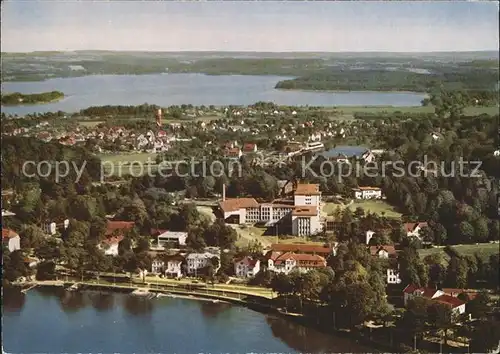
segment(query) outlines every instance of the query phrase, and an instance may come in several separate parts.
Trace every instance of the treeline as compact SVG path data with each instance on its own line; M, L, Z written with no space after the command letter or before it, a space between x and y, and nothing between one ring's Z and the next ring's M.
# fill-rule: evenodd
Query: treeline
M319 90L362 91L402 91L425 92L434 86L441 85L450 90L471 90L480 94L484 91L495 90L497 84L498 70L487 68L456 67L450 68L445 67L428 74L423 74L401 70L393 71L381 69L346 70L330 68L289 80L284 80L277 83L275 88L282 89Z
M17 92L13 93L3 94L1 96L1 105L17 105L30 104L47 103L64 98L64 93L57 91L52 91L50 92L39 93L33 94L25 94Z
M63 186L74 185L76 181L83 183L88 183L93 180L96 181L100 179L101 168L99 159L83 148L79 147L70 147L62 145L57 142L45 142L33 137L18 137L4 136L2 139L2 158L1 165L2 175L1 180L3 189L16 188L20 187L27 182L44 182L56 180L56 163L67 163L70 168L60 167L59 183L56 183L53 187L61 188ZM83 167L80 177L77 170Z

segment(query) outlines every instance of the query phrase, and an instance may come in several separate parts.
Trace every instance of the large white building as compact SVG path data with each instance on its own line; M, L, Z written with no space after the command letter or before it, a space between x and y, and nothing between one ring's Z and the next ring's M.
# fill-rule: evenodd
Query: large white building
M317 184L298 184L294 192L294 196L293 201L283 201L268 203L259 203L253 198L224 198L220 205L220 209L223 217L228 223L245 224L253 224L261 222L265 223L270 226L280 222L291 226L292 234L298 236L307 236L315 234L322 230L322 226L320 220L320 209L321 193Z

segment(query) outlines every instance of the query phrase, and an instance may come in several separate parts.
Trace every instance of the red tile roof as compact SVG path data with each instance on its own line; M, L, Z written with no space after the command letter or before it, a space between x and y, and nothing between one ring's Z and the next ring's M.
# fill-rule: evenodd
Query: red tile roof
M325 258L318 255L314 255L301 253L296 253L290 252L282 253L270 251L267 255L267 259L272 259L276 265L279 265L287 260L291 259L295 260L298 266L309 267L326 267L326 262Z
M243 151L247 152L251 152L255 150L256 144L250 143L246 143L248 144L244 144L243 149Z
M319 184L298 184L294 192L295 195L319 195L320 193L319 188Z
M380 251L385 250L390 255L388 256L393 256L397 254L395 247L392 245L383 245L381 246L370 246L370 254L373 256L377 256Z
M117 244L123 240L124 238L124 236L122 235L117 236L109 237L102 241L102 243L109 245Z
M16 232L10 229L8 229L2 228L2 239L8 239L13 238L19 236Z
M258 208L259 206L258 202L253 198L230 198L219 203L220 208L225 212L228 212L237 211L242 208Z
M114 233L116 231L121 232L129 230L133 228L135 224L134 222L130 221L110 221L108 220L107 222L106 235L110 235Z
M426 227L428 226L427 222L419 222L415 223L406 223L405 222L404 227L406 231L406 232L410 232L414 231L417 227L417 226L421 228Z
M373 187L367 186L365 187L358 187L353 189L357 190L356 189L363 191L371 191L369 190L379 191L382 189L378 187Z
M271 244L271 250L275 252L284 252L307 253L314 253L322 255L329 255L333 253L333 248L328 246L308 244Z
M435 295L438 290L430 288L421 287L417 287L416 285L411 284L406 287L403 291L405 293L409 294L413 294L417 291L421 292L420 296L430 299Z
M247 265L250 267L255 267L256 264L258 260L256 259L254 259L248 256L235 260L235 263L242 263Z
M456 297L448 295L442 295L432 300L434 300L439 303L450 306L451 308L455 308L464 304L466 303Z

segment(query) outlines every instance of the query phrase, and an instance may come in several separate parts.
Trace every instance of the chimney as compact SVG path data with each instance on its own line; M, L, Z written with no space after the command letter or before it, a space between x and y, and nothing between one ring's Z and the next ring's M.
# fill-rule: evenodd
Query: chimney
M226 187L225 182L222 187L222 201L225 201L226 199Z

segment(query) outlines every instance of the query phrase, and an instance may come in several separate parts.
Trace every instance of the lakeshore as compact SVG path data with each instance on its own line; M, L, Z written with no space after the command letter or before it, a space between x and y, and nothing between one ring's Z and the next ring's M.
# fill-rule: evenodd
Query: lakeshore
M290 353L375 352L370 346L364 346L346 336L334 336L280 315L255 311L229 302L200 301L201 297L163 297L150 299L144 296L129 296L130 290L123 287L104 290L97 287L70 292L61 286L40 286L24 294L13 296L6 294L4 305L4 348L10 352L33 352L33 347L39 352L118 352L122 353L143 352L179 352L184 353L207 352L273 352ZM23 341L18 331L19 327L33 332L31 341ZM80 335L68 337L62 333L71 333L76 330ZM47 323L51 323L51 332L42 330Z

